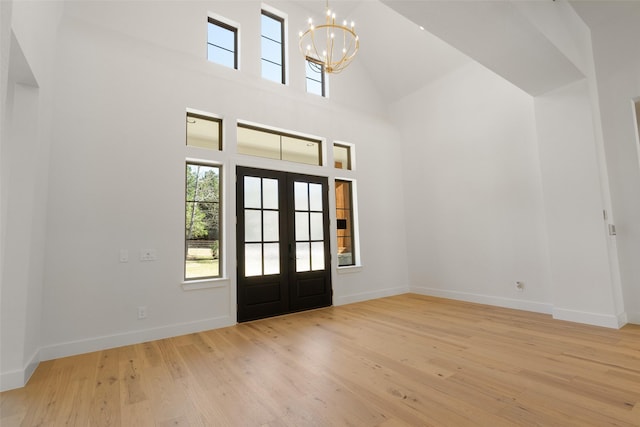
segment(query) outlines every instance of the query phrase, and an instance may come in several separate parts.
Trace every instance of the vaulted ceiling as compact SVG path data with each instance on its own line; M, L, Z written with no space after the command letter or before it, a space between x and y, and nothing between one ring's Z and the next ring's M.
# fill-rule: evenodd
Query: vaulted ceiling
M541 94L584 77L585 63L579 53L582 48L574 30L588 32L588 28L580 19L580 13L591 14L589 7L576 7L564 0L378 0L332 0L329 5L340 15L355 20L358 33L361 39L361 50L357 58L367 70L385 102L393 102L405 96L471 61L478 62L533 96ZM302 2L307 9L321 13L326 1L311 0ZM563 28L568 21L574 24L574 28Z
M549 1L422 1L384 0L385 4L416 24L424 26L428 31L439 37L485 66L532 95L538 95L584 77L583 73L577 67L566 55L550 36L549 31L556 30L545 27L549 22L548 17L566 13L566 3Z

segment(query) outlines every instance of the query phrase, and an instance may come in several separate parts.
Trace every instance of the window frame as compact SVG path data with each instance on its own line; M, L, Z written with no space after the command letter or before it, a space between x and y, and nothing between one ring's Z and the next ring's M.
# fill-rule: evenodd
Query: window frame
M305 58L305 84L306 82L305 88L307 93L327 98L326 97L326 74L324 64L314 59L307 56ZM308 72L306 69L308 67L310 67L309 63L313 63L321 67L320 76L320 81L316 80L309 77ZM321 95L314 92L309 92L308 82L310 80L320 83L321 87Z
M233 46L234 64L233 69L238 70L238 60L239 56L238 47L239 44L238 39L239 39L238 32L239 32L238 27L208 15L207 20L207 24L214 25L232 32L234 37L234 48ZM225 47L219 46L215 44L210 41L207 34L207 46L211 45L217 48L228 51ZM220 65L225 66L227 65L210 59L207 51L207 61Z
M183 283L190 283L215 280L224 278L223 263L224 256L223 245L223 208L223 166L217 163L187 158L184 164L185 167L184 172L184 229L185 233L183 238L184 242L183 267ZM186 218L187 204L195 202L195 200L191 201L188 200L188 185L187 170L190 165L201 166L212 168L217 168L218 172L218 192L217 196L218 212L218 275L209 276L187 277L187 265L188 243L186 232L187 222ZM209 203L217 203L215 202L206 202Z
M185 127L185 146L190 147L204 149L208 149L208 148L191 145L189 144L188 125L188 119L191 117L197 119L205 120L218 123L218 148L211 148L208 150L217 151L223 151L223 122L221 118L211 116L203 114L187 111L186 114L187 125Z
M285 18L277 14L263 8L261 10L261 18L263 15L265 16L279 22L280 24L280 38L281 36L280 48L281 64L279 64L281 67L281 84L286 84L286 55L285 22ZM263 52L261 48L261 64L265 61L276 64L264 58ZM261 27L261 40L264 38L276 42L276 41L265 36L262 30L262 25ZM262 73L262 69L261 71L261 77L266 80L272 81L274 80L266 79Z

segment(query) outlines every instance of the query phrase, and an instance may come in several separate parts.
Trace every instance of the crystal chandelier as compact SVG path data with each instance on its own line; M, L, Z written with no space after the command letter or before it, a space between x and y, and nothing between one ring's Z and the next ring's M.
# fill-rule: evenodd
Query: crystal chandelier
M336 16L329 8L328 0L326 6L326 24L314 25L310 17L308 21L309 26L307 30L299 33L300 39L299 44L300 50L309 61L310 66L317 68L317 71L322 71L322 67L326 73L338 73L348 66L351 61L355 56L359 48L359 39L354 30L355 23L352 21L349 26L346 20L341 25L336 23Z

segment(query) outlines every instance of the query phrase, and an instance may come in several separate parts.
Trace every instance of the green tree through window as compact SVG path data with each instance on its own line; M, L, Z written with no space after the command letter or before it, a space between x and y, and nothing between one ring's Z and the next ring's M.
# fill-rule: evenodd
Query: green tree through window
M220 167L191 163L187 163L186 172L185 241L185 279L195 279L215 277L220 277L219 259L220 255L220 206L219 191Z

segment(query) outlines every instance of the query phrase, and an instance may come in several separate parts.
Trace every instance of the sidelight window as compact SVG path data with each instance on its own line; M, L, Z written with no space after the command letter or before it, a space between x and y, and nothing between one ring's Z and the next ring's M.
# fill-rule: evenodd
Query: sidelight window
M220 264L220 232L221 228L220 189L220 166L195 163L186 163L185 213L185 280L221 277Z
M338 256L338 266L346 266L355 265L355 237L354 233L353 196L352 182L350 181L336 179L335 183L337 230Z

